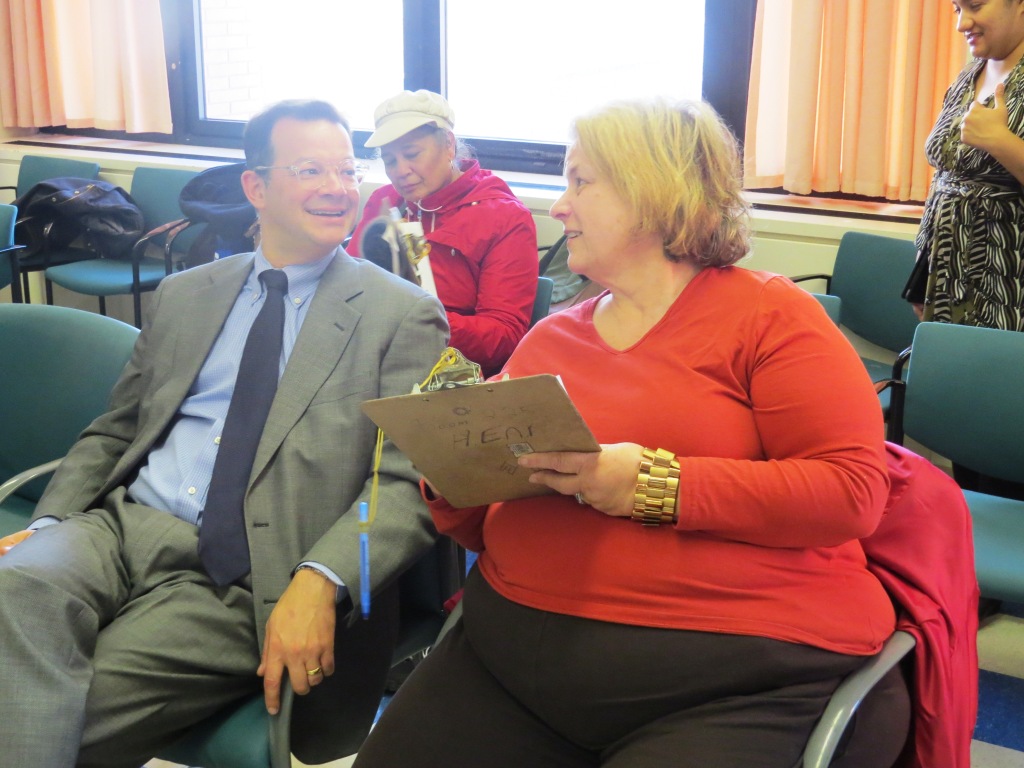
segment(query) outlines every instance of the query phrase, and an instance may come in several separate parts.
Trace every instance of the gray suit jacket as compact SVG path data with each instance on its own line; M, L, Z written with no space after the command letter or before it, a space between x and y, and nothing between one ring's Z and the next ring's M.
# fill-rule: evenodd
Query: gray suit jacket
M256 456L245 503L259 639L274 602L288 585L295 565L306 559L326 564L348 584L358 585L357 502L368 499L376 429L358 408L362 400L408 393L432 369L446 343L447 325L440 303L413 285L341 250L324 274L282 378ZM60 517L99 505L106 494L131 478L154 444L164 435L199 371L250 270L253 256L246 253L177 274L163 281L154 298L150 318L113 393L110 410L88 427L57 471L34 515ZM418 475L408 461L388 442L381 462L378 513L371 532L373 588L389 582L428 548L436 534L418 491Z
M447 341L447 323L441 304L419 288L339 249L321 280L278 388L254 463L244 509L250 548L256 629L262 647L266 619L289 582L295 565L307 559L324 564L352 586L351 597L358 609L358 502L369 499L376 428L359 410L362 400L408 393L435 365ZM131 480L152 447L164 436L209 352L251 268L253 255L243 254L173 275L161 283L133 355L112 393L111 408L88 427L62 463L35 510L35 516L65 516L102 505L107 493ZM387 441L381 460L378 511L370 534L372 591L379 592L429 548L437 535L418 490L418 474L407 459Z

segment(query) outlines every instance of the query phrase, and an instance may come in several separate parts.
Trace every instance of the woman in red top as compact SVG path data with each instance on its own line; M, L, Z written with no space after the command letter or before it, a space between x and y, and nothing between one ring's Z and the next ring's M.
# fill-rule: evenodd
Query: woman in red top
M393 207L401 209L408 221L420 221L430 248L431 270L451 328L451 344L490 375L499 370L528 328L537 288L538 264L536 229L531 213L501 180L469 156L469 149L453 134L454 112L442 96L422 89L415 92L404 91L381 104L375 112L375 129L365 146L379 147L386 173L393 184L376 189L368 199L347 251L353 255L369 256L364 237L378 237L369 225Z
M656 101L616 104L578 120L566 163L567 190L551 209L569 237L569 267L609 288L596 298L550 316L529 333L503 369L511 376L556 373L603 448L599 453L547 453L522 456L519 467L555 493L464 510L430 498L436 527L480 555L465 588L463 619L401 689L359 755L358 768L409 766L646 766L796 766L811 730L840 679L877 651L894 629L894 608L879 581L868 570L859 540L876 528L888 491L880 408L867 374L852 348L813 298L784 277L732 266L749 251L747 212L741 197L735 141L709 106ZM906 692L897 674L891 681L902 715L889 718L894 733L873 732L872 766L894 760L906 735Z

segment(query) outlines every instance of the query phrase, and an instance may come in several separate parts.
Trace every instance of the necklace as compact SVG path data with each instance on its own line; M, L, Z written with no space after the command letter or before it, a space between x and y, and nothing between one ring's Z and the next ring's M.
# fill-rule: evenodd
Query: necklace
M422 206L422 200L415 203L417 208L417 220L422 221L422 216L424 212L429 213L435 213L441 209L443 205L439 205L435 208L426 208Z

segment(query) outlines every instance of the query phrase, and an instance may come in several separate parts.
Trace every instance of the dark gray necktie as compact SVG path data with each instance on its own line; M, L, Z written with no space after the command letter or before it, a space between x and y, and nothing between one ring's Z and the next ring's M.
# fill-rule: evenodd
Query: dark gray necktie
M232 583L249 572L250 564L243 509L244 499L255 455L277 387L284 321L284 297L287 291L287 277L282 270L267 270L260 275L267 292L263 306L251 328L244 347L233 393L222 432L201 523L198 548L200 558L206 571L219 586Z

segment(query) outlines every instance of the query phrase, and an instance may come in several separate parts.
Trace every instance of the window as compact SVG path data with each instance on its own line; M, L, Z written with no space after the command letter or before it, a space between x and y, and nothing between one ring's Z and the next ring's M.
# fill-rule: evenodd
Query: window
M628 13L602 12L600 3L559 0L518 0L496 19L495 4L478 0L447 0L447 95L458 117L457 129L468 136L556 143L567 141L571 118L616 98L657 96L701 98L703 55L704 0L630 0Z
M402 39L402 0L378 0L356 3L333 0L296 0L278 1L198 0L196 67L200 75L195 86L200 116L209 121L245 121L263 106L287 98L322 98L336 105L356 128L372 127L373 110L384 94L400 89L404 78Z
M457 115L456 132L475 148L484 168L560 174L571 117L613 99L655 95L708 99L742 138L756 0L635 0L615 6L584 0L485 0L191 0L162 0L176 136L173 141L238 147L243 121L261 106L282 98L321 97L337 105L352 122L358 153L372 126L373 109L381 100L402 89L426 88L447 94Z

